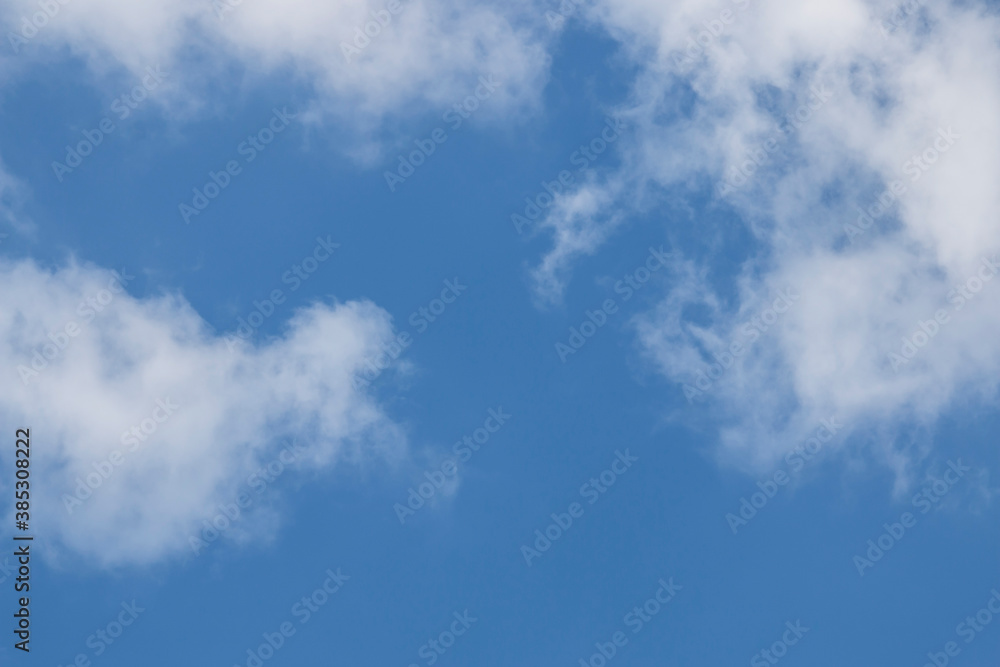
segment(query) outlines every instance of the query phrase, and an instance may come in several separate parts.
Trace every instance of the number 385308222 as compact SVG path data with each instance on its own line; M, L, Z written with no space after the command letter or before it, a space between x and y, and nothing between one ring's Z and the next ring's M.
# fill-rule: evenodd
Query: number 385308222
M30 498L30 436L29 429L17 429L16 434L15 470L16 481L15 485L16 507L17 512L15 519L20 522L29 520Z

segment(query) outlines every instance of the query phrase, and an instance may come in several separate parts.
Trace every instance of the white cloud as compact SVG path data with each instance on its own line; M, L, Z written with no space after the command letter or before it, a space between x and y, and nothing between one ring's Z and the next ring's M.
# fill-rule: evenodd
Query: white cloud
M347 118L352 124L374 126L387 114L448 106L468 95L480 75L492 74L506 84L492 105L498 115L534 105L546 77L547 57L542 42L546 34L532 27L539 22L518 5L470 4L454 0L286 0L154 0L137 4L120 0L50 1L58 10L25 43L16 40L18 53L7 59L53 58L65 49L88 62L95 73L105 74L123 67L138 78L148 66L158 65L172 74L159 99L181 110L225 103L218 91L238 90L265 77L279 76L298 83L316 106L319 117ZM38 0L12 0L0 12L6 37L21 35L25 19L39 12ZM370 35L357 36L355 29L368 25ZM357 49L345 56L344 43Z
M26 194L26 188L24 183L9 173L4 163L0 159L0 218L5 224L0 230L0 244L7 237L6 230L11 229L22 234L31 234L34 230L34 224L22 214L22 207Z
M676 289L656 310L637 319L642 344L660 369L679 382L688 382L729 342L742 336L740 328L784 287L793 286L803 297L713 389L710 398L724 420L723 443L744 462L766 463L833 413L852 427L899 424L905 419L930 424L954 403L993 394L1000 365L1000 346L990 332L1000 327L1000 280L994 280L960 310L948 299L951 288L974 277L982 261L1000 250L1000 85L993 74L1000 67L999 20L981 6L923 2L889 31L880 30L879 19L889 14L892 4L851 1L818 5L780 0L660 3L617 0L598 3L589 17L622 42L624 51L640 65L629 102L616 112L635 128L631 141L622 143L624 167L587 189L619 194L582 220L554 214L555 246L538 271L575 255L595 252L612 228L610 212L635 211L634 202L681 192L695 199L710 195L713 208L729 208L744 221L754 238L733 278L715 268L731 263L733 257L701 257L696 267L679 267ZM889 355L941 308L952 318L910 362L894 373ZM887 213L851 244L845 228L895 180L906 188ZM558 293L562 285L543 281L543 294ZM925 152L935 164L917 165L912 158ZM737 184L720 198L716 186L727 181ZM691 320L698 309L707 319Z
M113 289L120 286L110 271L74 263L51 272L30 262L0 264L0 366L10 370L6 381L0 384L0 410L7 424L32 428L33 527L38 536L52 539L63 555L79 555L103 565L144 564L189 550L189 536L199 532L202 519L216 515L219 503L232 503L249 473L270 460L292 438L305 449L309 469L344 461L394 460L406 445L403 434L369 395L354 386L353 375L392 333L389 315L369 302L316 304L295 313L282 337L262 345L231 348L224 338L215 334L181 296L172 295L141 299ZM83 503L68 513L64 497L117 450L123 459ZM144 442L125 436L136 425L147 434ZM37 351L46 362L34 361L37 374L25 372Z
M551 304L561 300L572 263L581 256L593 253L622 221L623 216L608 209L615 199L613 185L595 185L592 181L573 191L555 196L553 204L539 224L539 232L551 231L554 236L554 248L532 272L532 278L536 294L542 304Z

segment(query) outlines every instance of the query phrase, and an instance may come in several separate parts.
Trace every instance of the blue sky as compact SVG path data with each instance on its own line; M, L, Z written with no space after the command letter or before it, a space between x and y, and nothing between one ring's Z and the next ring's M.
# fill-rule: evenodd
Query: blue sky
M997 513L996 294L989 263L997 238L997 84L966 66L977 52L987 73L1000 61L993 8L853 2L836 9L805 10L777 0L651 7L625 0L580 6L553 28L545 13L559 7L411 0L364 49L359 63L340 63L338 43L385 2L234 6L224 20L194 2L130 8L110 0L87 10L68 3L28 42L0 56L1 356L9 374L0 404L6 427L33 429L32 652L0 644L2 664L181 665L591 665L844 664L993 666L1000 655L1000 620L988 605L1000 609L1000 533ZM859 240L844 229L896 178L906 178L909 192ZM384 175L440 128L447 138L393 191ZM566 170L573 182L521 232L511 220ZM457 128L445 113L468 100L487 75L501 82ZM82 330L31 375L31 357L70 322ZM678 65L673 56L716 20L725 21L693 64ZM13 456L4 451L0 486L6 526L13 527ZM52 168L97 128L102 140L69 174ZM805 108L801 126L761 153L778 120ZM2 13L6 35L41 6L16 1ZM196 215L183 215L214 175L227 185ZM749 184L721 197L716 186L749 163ZM374 378L366 369L401 339L406 349ZM593 159L580 152L612 125L621 129ZM914 154L934 157L916 180L900 167ZM0 556L4 610L14 608L13 581ZM111 471L89 494L74 489L101 466ZM933 148L938 129L955 126L959 139ZM949 295L958 284L972 290L961 308ZM809 107L816 86L830 88L830 100ZM86 319L77 305L92 297L102 306ZM879 16L900 21L890 36L879 33ZM123 436L129 430L144 437L130 450ZM894 351L910 363L891 369Z

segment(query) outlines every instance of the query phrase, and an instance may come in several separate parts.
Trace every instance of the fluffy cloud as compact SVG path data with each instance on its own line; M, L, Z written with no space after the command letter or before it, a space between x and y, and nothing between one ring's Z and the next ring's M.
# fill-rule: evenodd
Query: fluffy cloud
M50 58L67 48L101 74L123 67L139 78L147 66L160 66L171 74L170 85L160 92L178 108L221 103L210 91L241 87L227 82L246 81L277 75L295 80L312 96L319 118L331 114L372 126L385 114L429 106L449 105L466 97L480 75L492 74L505 84L492 105L498 113L534 104L545 78L547 59L539 34L517 5L466 4L455 0L288 0L153 0L139 4L113 0L97 0L81 3L64 0L12 0L0 10L3 31L15 52L7 64L35 57Z
M391 332L388 315L370 303L316 305L296 315L279 341L229 350L179 295L140 300L119 292L99 314L86 300L108 292L110 272L75 264L52 272L28 263L1 264L0 358L12 374L0 393L0 410L13 423L31 425L36 443L37 527L69 552L107 564L148 563L188 548L188 538L219 502L230 502L251 472L277 455L282 438L295 438L315 466L371 456L393 457L405 438L371 398L352 384L353 374ZM464 3L459 0L196 0L154 0L139 5L118 0L14 0L0 6L0 24L6 45L0 60L0 81L31 75L38 63L69 57L85 62L98 84L119 90L122 79L139 79L153 66L169 74L156 98L175 114L194 114L225 103L225 92L290 81L303 119L317 123L346 121L347 151L371 158L373 137L385 121L447 106L466 98L485 75L502 83L484 114L507 118L535 104L547 75L548 57L543 44L552 32L537 29L543 17L518 4ZM68 514L64 498L119 449L125 460L82 505ZM15 214L21 185L0 168L0 215L20 232L31 231ZM179 407L136 450L125 432L163 414L175 402ZM65 328L70 323L80 331L70 337ZM65 351L57 343L69 337Z
M251 472L274 459L290 438L303 449L296 464L317 468L343 461L395 458L406 444L402 433L352 378L392 333L389 315L369 302L317 304L296 313L280 338L259 346L233 345L214 333L182 297L175 295L138 299L120 288L129 276L75 263L56 270L46 270L30 262L0 264L0 364L10 372L0 389L0 410L7 424L32 428L33 528L67 552L105 565L149 563L189 549L189 536L199 533L202 520L216 515L219 503L232 503ZM106 477L82 504L66 500L94 472Z
M743 222L751 238L732 273L733 251L710 244L686 250L693 261L678 265L674 293L636 322L643 347L661 370L679 383L692 384L734 342L749 342L744 327L790 286L802 297L765 332L762 328L739 360L699 398L718 408L727 451L750 463L767 464L832 414L853 427L932 422L954 403L993 394L1000 365L1000 347L989 333L1000 327L1000 280L984 280L1000 240L1000 85L992 74L1000 64L997 17L983 5L907 2L796 3L785 0L656 3L639 0L608 0L593 7L589 19L622 42L622 49L640 66L629 101L617 112L634 128L631 140L622 142L623 168L575 193L575 200L605 203L586 210L584 220L555 211L548 220L556 242L536 274L541 294L557 294L573 256L594 252L636 202L704 200L703 236L713 236L718 212L729 211ZM931 337L936 313L948 318ZM695 237L674 225L671 235Z

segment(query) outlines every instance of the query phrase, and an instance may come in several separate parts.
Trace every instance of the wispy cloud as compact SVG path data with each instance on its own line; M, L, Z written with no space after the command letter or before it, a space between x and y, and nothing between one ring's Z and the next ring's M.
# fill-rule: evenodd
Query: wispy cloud
M988 334L1000 324L1000 290L987 288L962 311L963 325L944 328L905 370L895 374L886 359L921 322L948 305L949 290L968 281L982 261L1000 248L1000 113L1000 86L990 74L1000 63L997 17L982 5L924 4L912 21L900 21L889 35L880 30L879 19L892 9L889 3L847 2L821 5L774 0L704 3L599 2L586 16L617 39L638 67L629 101L616 111L633 129L633 137L620 145L622 167L563 199L578 204L549 214L554 243L535 271L539 298L559 297L574 257L597 252L609 234L653 200L682 197L707 201L707 209L732 212L753 236L753 248L737 259L743 267L728 278L714 272L718 257L688 253L690 265L678 265L674 290L657 309L637 318L640 342L654 364L677 382L678 392L736 337L743 321L790 284L803 298L721 381L710 399L727 426L721 433L727 450L745 461L772 460L821 418L833 414L853 424L897 424L905 418L927 424L963 398L993 393L1000 364L1000 347ZM843 230L890 182L904 178L907 195L896 204L893 224L869 228L864 243L849 244ZM699 31L710 31L695 59L682 57ZM946 155L933 145L945 132L951 138ZM729 8L722 27L712 22ZM692 307L707 318L691 319Z

